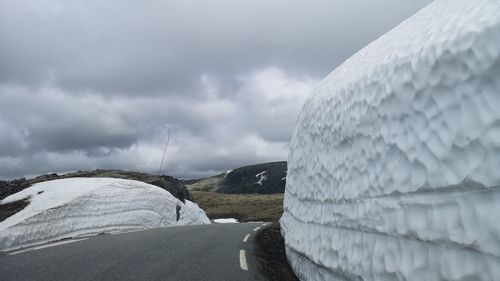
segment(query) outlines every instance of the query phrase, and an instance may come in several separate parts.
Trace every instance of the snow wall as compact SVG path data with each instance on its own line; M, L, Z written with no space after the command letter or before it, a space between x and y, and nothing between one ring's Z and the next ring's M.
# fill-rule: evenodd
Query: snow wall
M500 0L437 0L357 53L336 69L318 86L299 116L291 144L283 215L281 223L289 261L301 280L500 280Z
M180 225L193 224L209 224L210 222L204 211L195 204L187 200L184 204L165 190L156 186L137 181L131 180L108 178L69 178L39 183L6 198L0 202L2 204L26 199L30 202L28 206L0 223L0 251L6 251L41 244L66 238L95 235L102 233L110 233L125 232Z

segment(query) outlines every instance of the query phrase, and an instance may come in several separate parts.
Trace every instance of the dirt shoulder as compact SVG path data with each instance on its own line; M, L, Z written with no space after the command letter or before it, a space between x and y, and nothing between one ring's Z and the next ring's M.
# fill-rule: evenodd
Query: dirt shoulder
M286 257L284 240L281 235L279 223L273 223L271 226L264 228L257 233L254 240L257 260L257 266L260 272L266 276L269 281L290 281L299 280L289 265Z

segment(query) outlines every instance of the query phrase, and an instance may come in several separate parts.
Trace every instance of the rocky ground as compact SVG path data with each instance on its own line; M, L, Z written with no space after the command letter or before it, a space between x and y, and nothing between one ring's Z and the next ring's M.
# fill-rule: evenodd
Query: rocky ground
M104 170L98 169L91 171L81 171L59 175L55 173L44 175L31 179L27 179L23 178L10 181L0 181L0 200L10 195L20 191L36 183L52 180L75 177L106 177L127 179L140 181L157 186L164 189L180 200L184 202L185 199L192 200L191 195L185 186L176 178L169 176L161 176L144 173L120 170Z
M119 170L98 170L91 171L82 171L60 175L55 173L44 175L31 179L27 179L23 178L10 181L0 181L0 200L1 200L10 195L16 193L37 183L52 180L76 177L106 177L127 179L139 181L154 185L166 190L181 201L185 202L185 199L192 201L191 195L185 186L176 178L169 176L161 176L144 173ZM5 204L0 204L0 221L2 221L25 208L28 203L26 200Z
M29 200L19 200L21 201L17 201L10 203L0 205L0 222L1 222L7 218L18 212L22 210L29 204Z

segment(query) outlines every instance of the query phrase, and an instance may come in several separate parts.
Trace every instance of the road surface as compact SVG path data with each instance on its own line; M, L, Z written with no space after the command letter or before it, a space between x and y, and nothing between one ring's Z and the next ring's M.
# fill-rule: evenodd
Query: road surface
M252 240L258 227L262 227L264 223L243 223L239 224L218 224L195 226L182 226L113 235L102 235L81 239L66 240L37 247L0 254L0 279L12 281L19 280L48 280L53 281L66 280L136 280L145 281L149 280L176 281L187 280L218 281L229 280L234 281L263 280L256 267Z

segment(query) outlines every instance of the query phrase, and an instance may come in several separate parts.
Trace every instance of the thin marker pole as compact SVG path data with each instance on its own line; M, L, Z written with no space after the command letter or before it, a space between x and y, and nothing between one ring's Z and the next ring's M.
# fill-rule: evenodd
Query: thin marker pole
M166 153L170 138L171 131L170 127L166 126L166 127L168 130L168 135L164 151L160 166L159 173L160 177L161 176L162 168L164 160Z

